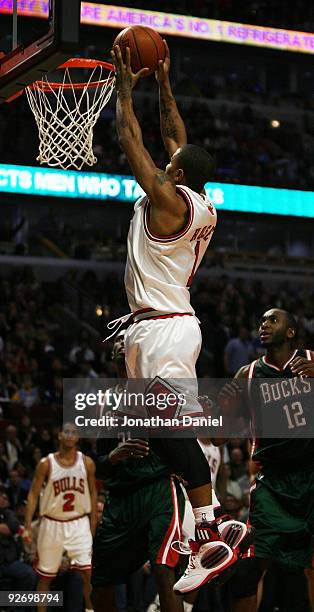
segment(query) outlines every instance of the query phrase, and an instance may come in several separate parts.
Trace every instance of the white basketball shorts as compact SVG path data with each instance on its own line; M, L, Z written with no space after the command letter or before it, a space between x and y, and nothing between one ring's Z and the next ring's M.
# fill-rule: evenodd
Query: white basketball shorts
M188 315L178 316L174 315L166 318L146 319L132 324L126 331L125 340L126 368L129 378L154 380L156 378L169 382L179 393L184 392L186 399L185 405L180 409L180 416L187 414L202 414L202 409L197 400L198 390L195 365L200 352L202 340L199 324L196 317ZM177 379L184 379L181 384Z
M91 571L92 537L90 529L90 522L87 515L77 519L63 522L45 517L41 519L38 536L37 549L38 561L36 571L40 576L51 579L55 577L60 567L62 559L63 553L66 552L71 562L71 569L77 569L81 571Z

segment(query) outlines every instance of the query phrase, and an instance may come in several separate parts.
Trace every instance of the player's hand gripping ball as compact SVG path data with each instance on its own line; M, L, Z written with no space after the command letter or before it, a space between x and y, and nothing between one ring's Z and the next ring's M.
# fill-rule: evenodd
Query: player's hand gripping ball
M166 49L164 41L156 31L148 27L135 25L128 27L121 31L114 41L113 48L117 45L120 47L123 61L126 63L126 50L128 46L130 50L130 57L131 68L134 74L144 68L149 68L145 75L146 76L157 71L160 60L164 60L166 56Z

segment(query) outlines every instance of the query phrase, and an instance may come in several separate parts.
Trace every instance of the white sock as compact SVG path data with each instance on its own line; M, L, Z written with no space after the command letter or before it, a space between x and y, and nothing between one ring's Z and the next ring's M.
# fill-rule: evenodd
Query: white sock
M92 609L85 609L85 612L94 612L94 610Z
M213 505L209 505L207 506L200 507L196 508L193 508L193 511L196 525L198 525L202 522L211 522L215 520Z

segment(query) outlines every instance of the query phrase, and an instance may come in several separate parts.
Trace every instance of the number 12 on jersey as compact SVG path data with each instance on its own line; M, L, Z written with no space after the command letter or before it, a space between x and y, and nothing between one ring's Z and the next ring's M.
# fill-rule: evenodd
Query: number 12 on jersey
M304 416L301 416L304 414L301 402L296 401L291 404L290 406L286 403L283 407L287 420L288 424L288 429L293 429L296 427L306 426L306 420Z

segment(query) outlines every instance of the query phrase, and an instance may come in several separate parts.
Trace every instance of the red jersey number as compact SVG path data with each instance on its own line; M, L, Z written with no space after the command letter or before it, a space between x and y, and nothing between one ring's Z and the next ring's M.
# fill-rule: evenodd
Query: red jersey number
M65 493L63 496L64 503L63 506L63 512L69 512L74 511L75 507L74 506L75 498L75 494L73 493Z

